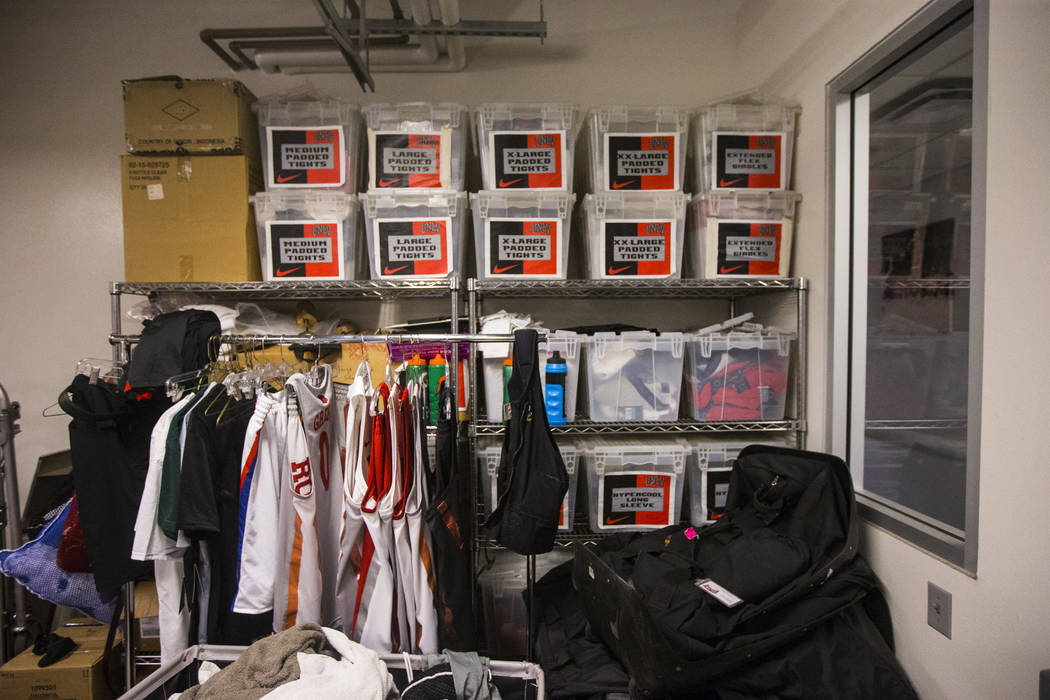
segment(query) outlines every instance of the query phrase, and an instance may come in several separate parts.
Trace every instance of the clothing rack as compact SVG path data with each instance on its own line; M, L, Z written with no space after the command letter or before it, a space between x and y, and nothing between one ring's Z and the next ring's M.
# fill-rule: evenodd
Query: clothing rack
M14 443L14 437L19 431L20 408L18 402L11 402L5 388L0 383L0 478L3 482L0 492L0 531L5 549L16 550L22 543L21 502L18 487ZM25 594L22 585L6 577L0 584L0 615L2 619L0 626L0 664L15 655L16 636L24 634L26 621Z

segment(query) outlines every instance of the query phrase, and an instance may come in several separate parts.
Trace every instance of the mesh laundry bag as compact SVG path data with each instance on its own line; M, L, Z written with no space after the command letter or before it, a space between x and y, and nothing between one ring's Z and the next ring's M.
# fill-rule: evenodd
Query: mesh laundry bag
M67 502L59 514L46 525L38 537L15 550L0 551L0 571L13 578L35 595L54 604L75 608L97 620L106 623L112 619L118 596L116 593L103 596L97 592L93 575L82 573L67 573L57 566L56 557L65 522L70 511L71 502Z

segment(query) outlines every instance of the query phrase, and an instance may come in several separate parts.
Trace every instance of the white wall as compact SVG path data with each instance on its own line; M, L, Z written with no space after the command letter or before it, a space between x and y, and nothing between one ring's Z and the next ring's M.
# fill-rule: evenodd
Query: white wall
M40 417L70 380L76 360L83 357L110 357L108 281L124 278L118 156L124 151L120 79L169 74L206 78L233 74L197 37L202 28L320 24L311 3L300 0L185 0L181 2L101 0L85 4L43 0L34 3L0 1L0 199L6 215L0 234L0 382L22 407L22 433L16 441L20 485L24 499L38 456L67 448L66 419ZM376 74L377 93L363 95L350 74L309 77L318 90L360 101L447 100L474 104L486 101L574 101L585 105L617 102L700 104L733 89L735 3L697 3L690 0L661 0L647 3L644 13L631 0L581 0L545 4L550 36L542 46L534 39L468 39L468 69L456 74ZM537 2L466 0L463 18L538 20ZM238 75L258 96L301 85L305 79L247 73Z
M1039 669L1050 667L1050 558L1046 556L1045 534L1050 531L1050 510L1045 506L1046 463L1044 441L1050 368L1044 349L1050 341L1050 319L1044 307L1050 296L1050 238L1045 235L1041 211L1048 176L1046 115L1050 109L1050 48L1045 39L1050 29L1050 6L1041 1L991 2L989 38L987 245L985 278L978 576L974 579L882 531L865 527L863 548L885 586L895 626L897 654L924 700L1036 697ZM768 54L740 55L750 79L804 105L796 159L795 186L804 193L794 270L812 280L810 315L810 447L821 450L829 442L824 430L827 352L833 341L828 335L826 274L830 235L824 228L825 188L825 84L923 5L920 1L847 0L842 2L746 0L740 10L741 48L764 39L775 48ZM950 641L926 625L926 593L929 580L953 594L953 635ZM773 36L784 37L778 46L768 39Z

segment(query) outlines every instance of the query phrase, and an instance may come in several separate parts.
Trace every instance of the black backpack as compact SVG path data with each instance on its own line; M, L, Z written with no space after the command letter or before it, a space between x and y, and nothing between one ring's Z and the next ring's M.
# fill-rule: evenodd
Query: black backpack
M511 416L506 428L497 478L498 503L485 524L498 543L519 554L536 554L548 552L552 549L557 529L560 508L568 487L568 475L547 421L538 357L538 334L536 330L524 329L515 332L512 373L508 385Z

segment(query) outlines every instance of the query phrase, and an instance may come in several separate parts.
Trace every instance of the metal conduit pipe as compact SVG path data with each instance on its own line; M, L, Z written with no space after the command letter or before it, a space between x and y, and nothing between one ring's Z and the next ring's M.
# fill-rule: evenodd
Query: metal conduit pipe
M466 66L466 56L462 36L448 36L446 42L447 55L438 60L437 39L433 36L420 37L421 46L413 50L393 47L382 47L370 49L368 53L369 70L374 73L415 72L459 72ZM343 57L338 50L331 48L293 50L257 50L253 57L255 64L265 73L302 74L344 73L349 70ZM459 0L440 0L439 5L442 23L447 26L457 25L460 20ZM427 24L431 18L429 3L425 0L413 0L411 11L413 18L418 24L422 24L420 17L425 15ZM427 39L432 40L434 48L434 57L425 62L415 57L421 55L422 41Z
M262 49L255 52L252 59L262 72L291 74L347 72L346 60L336 48L320 47L316 49L306 48L293 50L273 49ZM406 67L433 64L439 59L438 38L432 35L419 35L417 45L369 47L367 55L370 70L374 72L377 67L390 65L390 70L402 70ZM428 0L412 0L409 10L413 20L417 25L424 26L430 24L433 18Z

